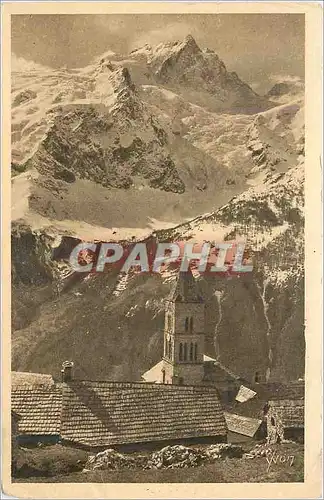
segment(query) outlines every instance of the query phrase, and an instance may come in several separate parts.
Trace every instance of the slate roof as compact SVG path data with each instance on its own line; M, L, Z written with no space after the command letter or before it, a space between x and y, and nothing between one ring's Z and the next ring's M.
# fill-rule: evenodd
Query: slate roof
M281 421L284 427L289 428L304 428L304 399L296 400L289 400L279 400L269 401L269 407L273 414L277 415Z
M262 423L262 419L257 419L246 417L239 415L231 413L225 412L225 418L227 426L229 431L244 435L249 437L253 437L256 433Z
M269 399L274 400L299 400L304 399L305 392L305 388L304 381L300 381L296 382L292 382L289 384L283 384L276 387L270 388L271 392Z
M231 413L235 413L243 416L252 418L257 419L263 419L265 414L264 410L268 402L255 396L249 400L242 402L235 401L230 404L226 405L226 410Z
M212 382L216 384L226 382L233 382L238 383L240 377L233 372L224 365L219 361L204 361L204 381L208 382Z
M61 435L63 439L85 445L101 446L188 438L208 436L225 436L227 432L225 420L216 389L199 386L182 386L158 384L128 383L98 382L72 382L71 383L64 386Z
M304 381L294 381L296 382L284 383L279 383L277 382L269 383L249 384L248 386L256 392L259 398L264 400L285 399L304 399L305 385Z
M59 387L41 388L37 386L30 386L26 388L22 386L21 388L17 387L12 388L11 397L11 407L14 412L19 415L18 429L20 434L43 435L55 435L59 434L61 422L62 396L62 392Z
M30 387L12 387L12 408L20 417L18 428L19 434L40 435L59 435L62 439L87 446L105 446L198 437L226 436L227 430L223 411L216 388L199 386L182 386L158 384L77 381L57 385L48 388Z
M167 300L181 302L197 303L202 303L203 299L201 294L199 290L199 287L189 267L187 272L180 271L177 279L171 290Z
M20 372L12 371L11 374L11 383L12 387L31 387L40 386L49 387L54 385L54 381L52 376L47 374L38 373L24 372Z

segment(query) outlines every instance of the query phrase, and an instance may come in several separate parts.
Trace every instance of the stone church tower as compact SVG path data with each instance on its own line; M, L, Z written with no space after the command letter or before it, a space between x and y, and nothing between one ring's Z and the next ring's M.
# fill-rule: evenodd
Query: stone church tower
M198 385L202 383L204 375L204 366L203 362L204 348L205 318L205 305L203 300L199 293L197 285L190 269L186 272L180 272L177 281L170 294L166 303L165 314L164 341L164 350L162 374L162 382L171 384Z

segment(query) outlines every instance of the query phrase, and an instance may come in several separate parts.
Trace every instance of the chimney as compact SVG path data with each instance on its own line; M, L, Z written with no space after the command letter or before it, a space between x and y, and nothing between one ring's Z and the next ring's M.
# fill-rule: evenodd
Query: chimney
M61 372L62 376L62 382L67 382L72 381L73 377L73 369L74 363L71 361L64 361L62 364L62 368Z

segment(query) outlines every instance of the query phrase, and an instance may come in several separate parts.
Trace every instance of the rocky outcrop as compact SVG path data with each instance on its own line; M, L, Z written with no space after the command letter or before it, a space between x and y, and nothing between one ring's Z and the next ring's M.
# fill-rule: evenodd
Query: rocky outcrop
M292 164L296 164L299 156L304 154L304 131L302 115L303 115L303 103L299 100L285 105L282 105L262 114L257 115L249 128L249 138L247 144L248 149L251 151L252 159L255 166L251 169L250 174L262 171L271 172L277 171L282 172L286 171Z
M88 179L107 187L128 188L133 185L134 176L144 179L150 187L181 193L186 189L180 177L167 146L167 135L139 98L128 71L124 68L101 65L93 75L93 96L94 104L82 103L63 103L48 111L47 118L47 133L36 146L35 152L23 165L19 165L20 170L34 168L44 175L53 176L72 183L75 178Z
M242 458L243 452L242 447L238 445L223 443L215 445L210 445L204 449L197 447L189 447L181 445L169 445L151 454L135 455L118 453L115 449L109 449L98 453L89 457L82 472L86 473L95 470L111 470L134 469L142 468L143 469L170 469L194 467L220 459L231 458Z

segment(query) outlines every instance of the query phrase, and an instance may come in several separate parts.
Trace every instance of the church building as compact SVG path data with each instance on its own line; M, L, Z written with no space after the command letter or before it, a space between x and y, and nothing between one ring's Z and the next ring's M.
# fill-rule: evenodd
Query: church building
M186 272L180 272L178 277L166 301L164 329L164 350L162 360L142 375L142 379L147 382L182 385L216 385L220 391L226 393L226 398L230 397L230 393L236 394L241 384L241 379L225 367L217 360L205 355L205 302L198 285L190 269Z
M164 348L162 374L162 382L171 384L188 385L198 385L202 383L204 376L204 359L205 305L191 271L186 272L181 272L177 281L167 300L165 311L164 342Z

